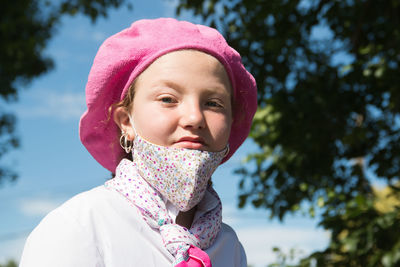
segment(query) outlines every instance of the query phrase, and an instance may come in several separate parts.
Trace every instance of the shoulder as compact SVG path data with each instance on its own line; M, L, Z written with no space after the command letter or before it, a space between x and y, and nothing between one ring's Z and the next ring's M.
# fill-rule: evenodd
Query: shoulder
M224 266L247 267L247 261L245 252L233 228L223 222L222 224L221 230L216 239L214 243L207 251L212 259L213 266Z
M115 196L115 192L108 190L102 185L94 188L88 191L83 192L73 197L64 203L64 204L56 209L67 212L71 212L75 211L77 212L81 211L94 210L99 208L105 205L111 201Z
M21 266L85 266L90 265L103 266L102 261L103 261L104 233L112 226L114 221L119 220L117 215L126 214L120 209L132 209L117 192L106 189L103 185L88 191L84 192L75 196L48 214L33 231L29 236L25 245L21 260ZM138 216L133 216L133 220L137 220Z
M32 232L27 238L21 260L20 266L50 266L55 264L60 266L75 265L86 265L93 261L91 258L97 259L99 252L93 242L94 239L92 233L85 226L84 220L78 219L80 214L84 214L88 208L91 197L91 195L96 194L89 191L78 195L69 200L48 214ZM85 247L90 249L90 251L86 250L87 257L74 258L70 257L71 253L81 256L80 251Z
M51 230L55 227L62 225L63 229L67 227L84 229L87 234L89 234L91 229L95 226L98 228L102 223L107 222L116 215L115 213L121 214L121 209L132 211L132 207L123 199L119 193L113 190L108 190L103 186L99 186L91 190L78 194L67 201L44 217L38 226L34 229L33 234L37 231Z
M223 223L222 223L220 232L218 238L222 239L225 242L231 242L235 244L240 242L239 241L239 240L236 233L232 227L227 224Z
M237 236L236 233L232 227L225 223L222 223L221 231L223 231L223 233L233 238L236 238L237 240Z
M68 217L76 223L82 225L80 226L85 226L87 222L93 221L99 216L107 216L107 213L112 211L115 203L120 201L121 199L118 193L107 189L103 186L99 186L93 189L79 194L75 196L66 202L51 213L45 219L50 219L55 216L63 214L63 215Z

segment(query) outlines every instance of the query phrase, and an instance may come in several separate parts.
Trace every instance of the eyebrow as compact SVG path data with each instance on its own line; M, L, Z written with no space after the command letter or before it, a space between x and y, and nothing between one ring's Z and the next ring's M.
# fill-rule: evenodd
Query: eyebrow
M174 81L162 79L160 81L159 79L155 85L165 85L169 87L178 91L182 91L185 89L177 83L174 82Z
M227 94L228 96L232 96L232 89L230 85L228 89L229 90L225 90L225 86L217 85L216 87L215 85L207 88L206 87L207 93L212 93L223 94L223 95ZM173 81L164 79L161 79L160 81L159 79L155 85L165 85L171 88L180 92L184 91L184 87Z

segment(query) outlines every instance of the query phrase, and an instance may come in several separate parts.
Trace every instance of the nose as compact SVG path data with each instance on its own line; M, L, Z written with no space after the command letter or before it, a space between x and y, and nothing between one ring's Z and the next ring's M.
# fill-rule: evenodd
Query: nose
M205 128L206 124L206 123L203 111L200 104L191 102L188 102L183 106L181 116L181 123L182 127L187 128L200 129Z

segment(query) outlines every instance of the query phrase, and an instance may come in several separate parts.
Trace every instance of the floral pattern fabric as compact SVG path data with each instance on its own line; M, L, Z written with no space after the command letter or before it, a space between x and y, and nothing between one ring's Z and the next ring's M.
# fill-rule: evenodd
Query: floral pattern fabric
M219 165L226 154L228 147L221 151L217 152L203 151L184 148L175 148L156 145L145 140L140 135L136 134L133 145L133 150L132 155L138 171L144 179L154 187L159 192L177 207L181 211L187 211L197 205L204 196L209 181L212 174Z
M175 266L184 261L190 262L190 247L197 247L204 250L211 246L221 228L222 218L222 206L218 196L211 186L206 189L218 199L218 205L214 208L208 211L198 218L194 220L190 229L186 228L174 223L170 216L160 193L148 183L141 175L138 170L136 163L123 158L116 170L116 176L105 184L106 188L115 190L122 194L130 203L138 208L142 214L145 221L153 228L159 229L161 235L166 249L174 256L175 260L173 264Z

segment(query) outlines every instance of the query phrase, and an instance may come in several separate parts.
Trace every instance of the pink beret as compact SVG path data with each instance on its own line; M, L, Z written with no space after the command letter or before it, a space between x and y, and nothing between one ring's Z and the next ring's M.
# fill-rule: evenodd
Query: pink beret
M219 60L224 66L230 79L234 92L234 119L229 139L230 153L223 159L227 161L244 141L249 133L253 117L257 107L257 90L254 78L243 66L240 55L228 45L223 36L215 29L201 25L197 25L184 21L180 21L170 18L161 18L153 20L140 20L135 22L128 28L108 38L100 47L89 74L86 90L87 111L81 117L79 129L80 138L83 144L94 158L104 167L114 173L116 167L125 154L119 144L120 131L109 112L109 107L124 98L132 82L154 61L161 56L169 52L185 49L194 49L210 54Z

